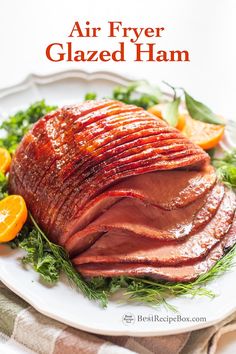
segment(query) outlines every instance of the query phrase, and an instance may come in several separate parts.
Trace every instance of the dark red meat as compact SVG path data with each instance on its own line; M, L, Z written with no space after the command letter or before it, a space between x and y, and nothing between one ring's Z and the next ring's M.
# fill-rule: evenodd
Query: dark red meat
M153 278L165 280L173 282L189 282L194 280L211 269L215 264L236 242L236 218L230 230L222 240L216 244L216 246L212 248L205 258L196 262L190 262L187 264L176 266L161 266L153 264L141 263L113 263L109 264L105 263L95 263L97 264L90 263L77 266L78 271L85 277L93 277L100 276L107 277L130 276L139 277L144 276L148 276Z
M164 210L151 205L147 205L136 199L123 199L115 204L97 219L82 230L76 233L66 242L65 247L69 253L81 252L81 247L85 250L87 242L85 238L91 239L92 234L95 240L102 232L113 231L127 231L137 235L163 241L177 240L185 237L190 234L197 232L199 228L204 226L212 218L219 206L224 193L224 187L216 185L213 191L185 207L171 210ZM231 222L235 208L234 195L228 191L224 202L219 211L220 215L220 219L225 221L224 216ZM216 226L215 224L219 217L215 217L213 222L214 228L209 222L210 229L215 230ZM200 235L197 234L193 236L200 243ZM107 243L109 244L108 234L101 238L105 238ZM100 239L93 247L100 246ZM209 227L204 234L205 241L205 234L209 234ZM113 249L114 241L110 245ZM125 247L122 251L126 254ZM132 239L133 235L131 235L128 239ZM168 248L167 254L171 253ZM106 254L109 256L109 249ZM226 215L226 205L228 213ZM225 225L227 231L227 223ZM119 236L119 232L115 233ZM159 245L158 241L156 244Z
M51 240L65 247L81 273L86 276L146 275L173 281L189 281L210 268L235 242L235 224L231 227L236 207L234 194L218 183L214 169L209 164L209 156L175 129L167 125L164 121L137 107L112 100L106 99L98 101L91 101L76 105L64 107L40 119L22 141L13 159L10 174L10 189L12 193L21 194L35 219Z
M156 262L162 264L176 264L191 260L200 258L206 254L227 232L231 226L235 211L235 195L229 190L225 195L223 200L216 214L206 226L199 231L192 234L180 241L179 239L171 242L164 238L160 239L155 238L155 233L161 232L157 225L152 234L150 231L150 225L143 223L133 223L133 230L120 227L120 229L113 229L102 236L86 251L80 254L75 260L76 264L99 262L103 263L119 262L136 262L144 260L150 263ZM77 248L76 246L69 248L73 239L68 240L68 250L75 252ZM167 228L171 227L166 219ZM150 233L148 234L146 228ZM136 213L136 219L138 218Z
M213 167L210 166L202 171L179 171L165 171L149 173L130 177L119 183L109 188L103 193L89 202L83 212L78 219L75 219L74 224L78 230L79 230L85 227L105 210L106 210L116 202L122 198L128 197L131 198L136 198L148 204L154 205L162 209L170 210L186 206L211 190L216 181L216 175Z

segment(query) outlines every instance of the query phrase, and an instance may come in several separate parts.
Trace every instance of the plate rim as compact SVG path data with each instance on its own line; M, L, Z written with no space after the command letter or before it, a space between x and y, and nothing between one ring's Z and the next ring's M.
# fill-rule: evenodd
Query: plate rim
M75 322L67 318L62 317L53 311L48 310L46 303L41 300L32 299L32 298L28 292L22 293L12 282L8 282L7 278L7 274L4 268L0 262L0 280L4 285L18 296L25 301L37 311L42 314L52 319L60 322L77 329L85 331L90 333L102 335L119 336L147 337L161 336L165 336L179 334L193 331L206 328L214 325L222 321L226 318L233 314L236 310L236 304L224 314L220 315L214 319L209 321L203 322L188 322L182 327L178 329L164 329L164 331L159 328L138 331L132 330L132 327L124 326L124 330L110 330L100 329L97 327L93 327L79 323L75 323ZM100 306L97 302L95 306ZM210 300L208 301L214 301L214 299ZM20 249L18 253L22 251ZM155 311L155 308L151 309ZM105 308L104 311L108 311ZM30 269L32 272L34 271ZM167 315L169 314L167 311ZM6 276L5 278L4 273Z
M82 330L95 334L99 334L117 336L152 337L150 336L163 336L177 334L205 328L213 325L221 321L232 314L236 309L236 302L233 308L223 315L218 315L218 317L210 321L191 324L189 329L189 324L179 329L165 329L163 333L160 329L153 329L152 331L142 332L143 331L137 332L132 331L132 328L125 327L123 331L119 331L115 330L107 331L86 327L88 326L77 325L69 320L61 317L53 312L51 312L45 308L43 302L37 304L35 299L30 298L29 294L24 294L16 287L11 283L8 282L6 277L5 277L0 274L0 279L4 285L28 303L39 312L46 316L70 326ZM33 73L28 75L25 79L15 84L0 89L0 100L9 95L15 94L29 88L32 84L41 85L45 85L65 79L82 79L88 82L99 79L103 79L117 83L117 85L126 85L136 79L129 77L110 71L94 71L90 72L85 70L77 69L71 69L69 70L65 70L44 74L37 74Z
M91 81L97 79L106 79L112 81L116 80L117 84L123 85L121 84L126 85L135 80L131 76L127 77L121 74L115 73L111 71L101 70L103 71L96 71L90 72L85 70L79 69L71 69L67 70L57 71L50 73L44 74L40 74L32 73L28 75L22 80L15 84L4 87L0 89L0 99L8 95L16 93L25 89L31 85L31 84L35 84L42 85L61 80L65 79L74 78L83 79L86 81Z

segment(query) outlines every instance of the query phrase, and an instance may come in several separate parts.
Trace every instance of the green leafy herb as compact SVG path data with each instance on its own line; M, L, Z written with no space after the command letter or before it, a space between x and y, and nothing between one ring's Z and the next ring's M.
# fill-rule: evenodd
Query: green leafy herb
M212 162L215 167L217 172L218 178L222 181L229 187L236 189L236 149L233 150L233 151L229 153L225 153L222 158L214 158L213 156Z
M161 92L159 87L150 85L147 81L138 81L137 82L133 82L129 85L125 87L126 86L119 86L115 87L112 93L112 98L116 100L121 101L128 104L133 104L147 109L152 106L158 103L162 96ZM97 94L93 92L88 92L85 96L85 100L92 100L97 98Z
M8 188L7 190L8 184L8 180L6 176L1 172L0 173L0 200L7 196L8 194Z
M144 80L135 82L130 86L135 86L135 92L139 93L143 95L146 95L153 99L158 101L157 103L161 100L162 96L162 94L159 87L155 85L152 85L148 82Z
M168 103L167 102L166 107L163 113L164 114L164 118L171 126L176 127L176 126L178 122L178 111L181 99L179 97Z
M198 101L197 101L192 97L185 91L184 90L186 106L191 117L194 119L213 124L220 124L224 125L225 124L223 120L211 111L207 106L202 103Z
M182 88L177 88L173 86L167 82L163 80L162 82L167 86L173 90L173 99L174 101L177 97L177 90L180 89L182 91L184 90Z
M84 99L86 100L84 101L89 100L93 100L97 98L97 94L93 92L90 92L86 93Z
M52 110L56 109L56 106L50 106L46 105L44 100L37 102L33 103L27 110L23 111L19 111L14 115L10 116L8 120L5 121L1 124L0 129L5 132L5 137L0 139L0 146L4 147L9 150L10 154L14 152L17 146L23 137L37 120Z
M58 279L61 271L65 273L69 280L73 282L82 292L86 296L91 300L101 301L102 306L106 306L107 302L106 292L97 289L95 290L92 285L85 281L75 269L70 261L66 252L62 247L55 244L50 241L39 227L35 221L31 214L29 214L33 226L30 230L27 224L19 236L18 246L26 251L27 253L22 260L24 264L31 264L36 272L40 274L44 280L51 283L55 283Z
M210 157L211 159L212 160L213 160L216 152L216 147L215 147L213 148L212 148L206 151Z
M208 107L204 104L196 100L191 96L181 87L175 87L164 81L163 82L163 83L172 89L174 93L174 101L176 100L177 96L177 90L183 93L185 97L185 101L188 112L192 118L203 122L214 124L218 124L225 125L225 123L223 119L218 116ZM180 94L181 98L182 94Z
M23 239L23 241L19 242L19 246L27 252L26 256L21 259L24 264L31 264L36 272L37 272L41 275L43 279L50 283L56 282L58 280L61 269L61 264L59 260L54 257L48 245L42 238L40 234L37 229L33 228L28 234L26 238Z
M152 106L159 103L159 102L161 98L161 93L159 88L158 87L154 87L149 84L145 81L140 81L138 82L134 82L129 85L126 87L119 86L114 89L113 92L112 98L116 100L118 100L128 104L133 104L145 108L143 109L147 109Z

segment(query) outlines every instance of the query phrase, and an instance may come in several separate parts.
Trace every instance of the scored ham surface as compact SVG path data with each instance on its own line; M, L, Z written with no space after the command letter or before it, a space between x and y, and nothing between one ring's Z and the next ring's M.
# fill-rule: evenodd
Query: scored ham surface
M107 99L62 107L40 119L22 141L13 159L10 172L10 190L23 196L34 218L51 240L65 247L78 270L85 276L94 276L145 275L175 281L188 281L195 278L203 271L207 271L234 243L235 226L232 225L236 207L234 194L218 182L213 167L209 165L209 156L204 151L162 120L138 107Z

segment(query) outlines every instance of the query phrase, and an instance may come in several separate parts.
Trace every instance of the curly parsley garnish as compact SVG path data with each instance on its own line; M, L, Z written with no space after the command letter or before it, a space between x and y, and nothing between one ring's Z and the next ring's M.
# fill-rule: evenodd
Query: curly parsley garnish
M40 118L46 114L56 109L56 106L52 106L46 105L45 101L41 100L30 105L28 109L19 111L14 115L11 116L0 125L0 130L4 131L5 137L0 139L0 147L5 147L10 153L14 153L18 145L23 137L29 130L34 123Z

